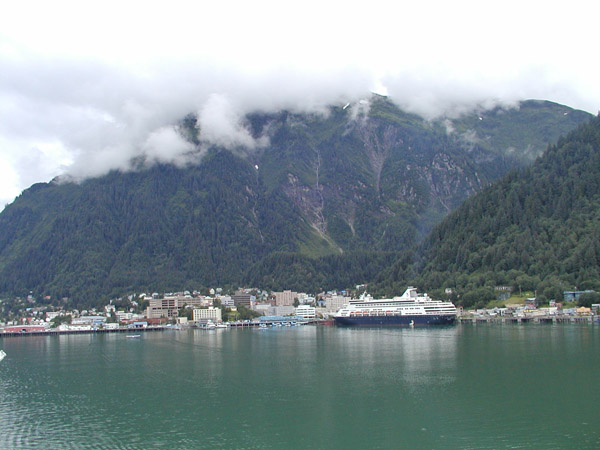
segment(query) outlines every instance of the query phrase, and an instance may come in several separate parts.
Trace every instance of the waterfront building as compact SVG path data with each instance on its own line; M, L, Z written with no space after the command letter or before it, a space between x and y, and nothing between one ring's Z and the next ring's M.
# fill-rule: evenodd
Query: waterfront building
M122 322L120 321L131 320L133 319L133 313L124 311L116 311L115 316L116 314L117 321Z
M136 320L143 319L144 317L143 315L130 312L121 311L117 311L115 314L118 321L121 322Z
M170 318L177 317L179 310L182 305L180 306L177 298L173 297L165 297L167 298L157 299L153 298L149 300L149 305L146 311L146 317L150 319L159 318Z
M578 315L590 315L591 313L591 309L592 308L580 306L582 307L578 307L576 311Z
M295 314L299 317L306 320L312 320L316 319L316 308L308 305L299 305L296 309Z
M525 306L526 306L533 309L537 308L537 300L534 296L534 298L526 298L525 301Z
M72 318L71 325L76 326L96 326L103 325L106 321L106 316L81 316L73 319Z
M36 332L47 331L48 330L47 326L43 325L16 325L12 326L7 326L3 329L5 333L21 333Z
M199 308L193 310L193 322L199 322L204 321L209 319L215 322L222 322L222 313L220 308L212 307L208 308Z
M279 315L265 315L267 316L262 316L258 318L259 323L276 324L280 323L278 324L288 323L293 320L294 321L298 320L297 319L297 318L290 317L286 317Z

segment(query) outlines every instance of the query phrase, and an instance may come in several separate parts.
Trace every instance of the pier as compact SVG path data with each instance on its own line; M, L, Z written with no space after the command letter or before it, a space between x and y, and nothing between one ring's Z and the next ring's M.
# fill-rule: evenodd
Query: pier
M518 317L510 316L506 317L474 316L462 316L457 318L458 323L470 323L474 324L481 323L534 323L538 324L575 323L589 324L594 323L593 316L571 316L557 315L555 316L530 316Z
M0 333L0 338L7 337L38 336L51 336L62 335L85 334L94 334L117 333L128 333L151 332L162 331L170 329L170 328L162 326L148 326L150 327L138 328L127 328L101 329L99 328L95 329L73 330L57 330L37 331L15 332L6 332Z

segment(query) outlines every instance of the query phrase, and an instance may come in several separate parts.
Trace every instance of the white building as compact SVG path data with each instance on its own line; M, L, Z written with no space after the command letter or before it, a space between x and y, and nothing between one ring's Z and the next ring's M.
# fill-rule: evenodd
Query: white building
M144 317L143 315L130 312L122 311L118 311L115 313L116 317L119 322L123 321L127 321L143 319Z
M222 313L220 308L212 307L202 309L193 309L193 322L199 322L203 320L209 319L215 322L222 322Z
M269 304L256 304L251 308L255 311L261 314L262 315L270 315L270 309L273 307Z
M104 316L80 316L72 319L71 324L73 326L92 326L92 325L96 326L101 325L105 323L107 318Z
M220 300L222 306L230 308L231 307L235 306L234 301L231 296L218 296L220 297L216 297Z
M348 304L351 298L339 295L333 295L331 296L327 296L325 300L325 306L327 312L336 312L346 304Z
M121 311L116 311L116 317L118 321L132 320L133 318L133 313L129 312Z
M269 313L266 315L270 315L285 316L294 315L295 311L295 310L294 306L289 305L291 306L273 306L269 309Z
M296 316L306 320L315 319L316 319L316 308L308 305L299 305L296 309Z
M305 293L298 293L297 297L299 301L299 304L308 304L315 303L316 300L314 296L311 296Z

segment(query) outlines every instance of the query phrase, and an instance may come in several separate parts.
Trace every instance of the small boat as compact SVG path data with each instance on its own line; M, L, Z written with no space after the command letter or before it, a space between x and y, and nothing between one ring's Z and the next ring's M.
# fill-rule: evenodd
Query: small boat
M139 334L135 334L137 335L126 335L127 338L138 338L142 335Z
M5 358L6 354L3 350L0 350L0 361L1 361Z

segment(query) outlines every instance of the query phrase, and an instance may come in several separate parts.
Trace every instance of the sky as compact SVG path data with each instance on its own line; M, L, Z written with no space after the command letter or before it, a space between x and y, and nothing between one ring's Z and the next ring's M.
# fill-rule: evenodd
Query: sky
M0 210L34 182L46 182L62 174L76 180L102 175L110 170L131 170L131 158L143 158L147 165L157 162L194 163L208 145L257 147L268 143L254 139L243 126L242 117L250 111L275 111L283 108L299 112L323 112L326 105L356 102L374 92L386 95L400 106L428 118L457 114L484 106L515 105L518 100L533 98L549 100L597 114L600 109L600 62L597 43L600 6L597 1L518 1L422 0L418 2L297 0L218 1L35 1L22 0L4 3L0 20ZM175 130L178 120L190 113L197 113L202 149L193 149Z

